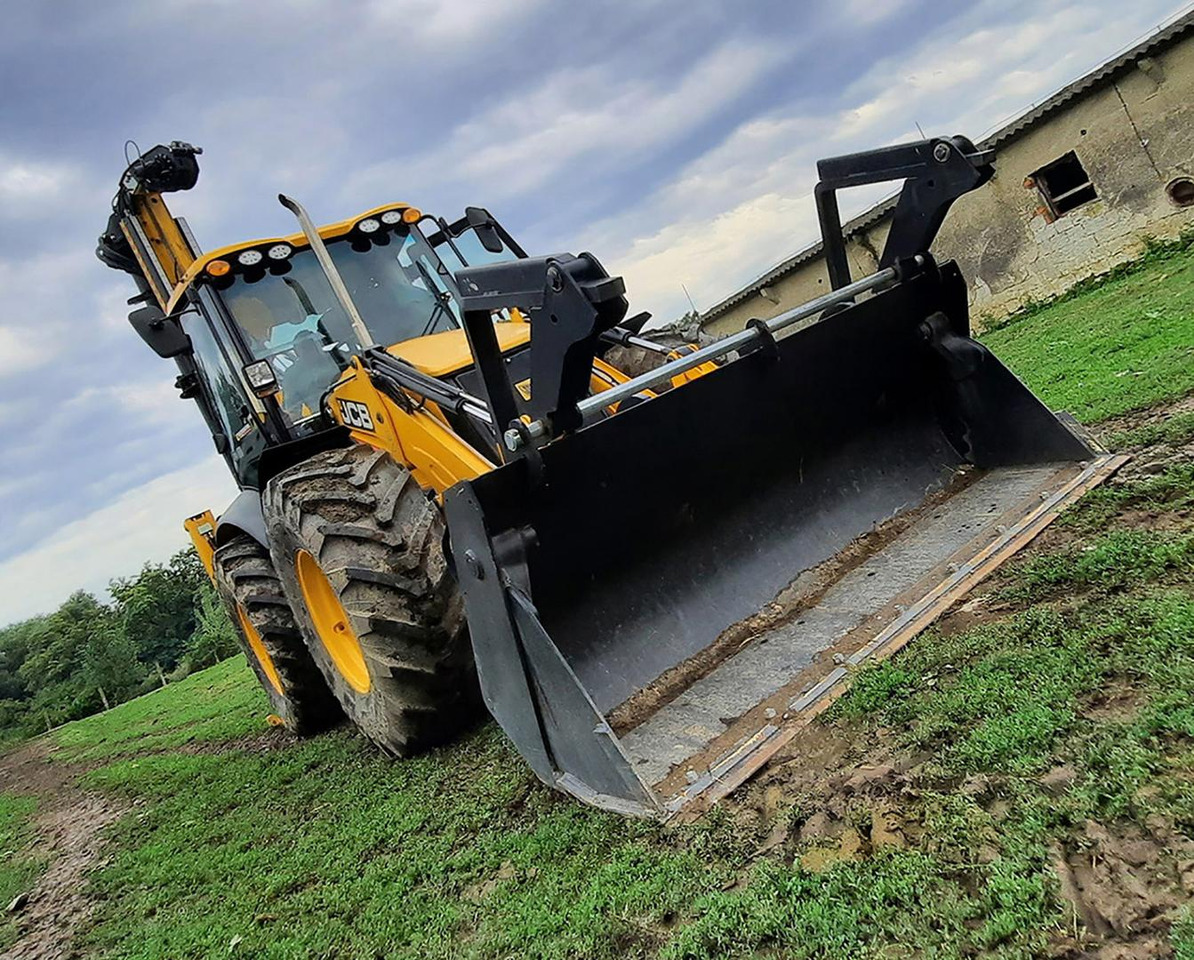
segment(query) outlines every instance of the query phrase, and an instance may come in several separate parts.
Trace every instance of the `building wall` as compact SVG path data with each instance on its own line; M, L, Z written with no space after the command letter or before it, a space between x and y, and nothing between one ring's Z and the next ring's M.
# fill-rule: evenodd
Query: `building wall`
M1187 39L1119 74L997 147L996 175L988 185L956 202L933 249L939 257L957 259L970 284L972 311L978 324L999 317L1028 301L1059 294L1083 278L1102 273L1142 252L1145 236L1170 239L1194 222L1194 206L1179 208L1168 197L1165 186L1177 176L1194 177L1194 39ZM829 290L829 281L820 255L767 287L777 303L756 294L705 324L703 332L716 337L739 329L752 317L767 318ZM1099 196L1050 222L1036 187L1025 183L1030 174L1072 150L1077 154ZM886 220L847 244L854 276L873 272L887 229Z
M831 288L823 258L819 254L763 289L771 297L755 294L719 316L703 323L700 331L710 340L741 330L751 318L769 319L784 311L828 292ZM889 228L889 222L885 220L848 239L846 246L851 275L856 278L875 272Z

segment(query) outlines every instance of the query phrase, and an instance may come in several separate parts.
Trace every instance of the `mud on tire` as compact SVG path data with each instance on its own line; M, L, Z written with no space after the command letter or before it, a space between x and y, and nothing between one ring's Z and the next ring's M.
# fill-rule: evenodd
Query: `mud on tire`
M342 712L308 651L267 549L247 535L239 534L216 550L213 560L216 588L232 619L240 646L269 699L274 713L282 719L285 727L296 734L310 734L324 730L342 717ZM266 665L250 638L250 631L269 658Z
M383 451L358 446L319 454L273 477L265 490L264 507L273 558L312 656L345 712L368 737L392 755L408 755L450 738L475 711L476 685L461 596L444 554L445 524L439 509L404 468ZM300 551L305 551L324 574L355 636L368 678L366 685L357 671L351 683L321 639L304 594L296 564Z

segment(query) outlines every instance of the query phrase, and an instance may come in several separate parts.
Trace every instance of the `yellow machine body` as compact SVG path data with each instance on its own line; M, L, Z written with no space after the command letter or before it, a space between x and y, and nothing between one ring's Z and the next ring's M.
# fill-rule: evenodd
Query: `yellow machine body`
M469 445L454 430L435 403L410 395L410 406L404 407L378 388L356 359L328 395L328 410L335 421L348 428L354 441L384 450L409 468L418 484L441 495L460 480L471 480L495 468L495 464ZM388 352L409 362L428 375L443 377L471 366L472 360L463 331L449 331L390 346ZM530 338L530 324L516 321L494 325L503 352L527 345ZM597 358L590 385L594 395L628 379L624 373Z
M184 527L188 534L195 550L209 577L214 578L213 558L215 547L215 541L216 519L211 510L207 510L188 518L184 522Z

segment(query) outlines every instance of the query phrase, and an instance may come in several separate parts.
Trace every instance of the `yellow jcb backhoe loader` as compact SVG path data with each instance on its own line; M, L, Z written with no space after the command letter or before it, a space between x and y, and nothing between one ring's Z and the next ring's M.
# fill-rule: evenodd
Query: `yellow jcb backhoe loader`
M200 252L184 221L169 214L161 194L195 186L199 149L177 142L149 150L125 169L98 255L138 284L130 323L156 353L177 362L181 395L195 401L242 492L217 520L208 511L186 523L242 635L244 649L276 711L292 730L314 732L345 714L382 749L402 755L448 738L470 714L477 683L486 705L540 779L590 804L628 814L662 816L701 809L744 780L840 691L848 669L897 649L1119 463L1039 402L969 331L965 282L953 262L935 263L929 248L952 201L991 178L993 156L954 136L822 161L816 196L832 292L703 348L670 353L657 368L630 378L601 358L618 343L669 353L640 334L645 314L629 320L624 288L591 254L529 257L484 208L451 222L397 202L318 228L294 199L278 198L298 218L299 232ZM904 181L877 273L851 278L837 210L838 189L890 180Z

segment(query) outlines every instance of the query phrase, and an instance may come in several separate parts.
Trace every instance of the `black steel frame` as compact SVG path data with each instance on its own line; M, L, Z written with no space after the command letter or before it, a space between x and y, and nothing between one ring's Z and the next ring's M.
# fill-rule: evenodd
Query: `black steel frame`
M928 252L954 200L987 182L994 175L994 151L979 151L970 140L960 136L937 138L820 160L818 164L819 182L814 191L827 268L833 289L838 289L852 282L836 194L841 189L896 180L905 180L892 219L891 227L878 265L880 270L902 259Z

